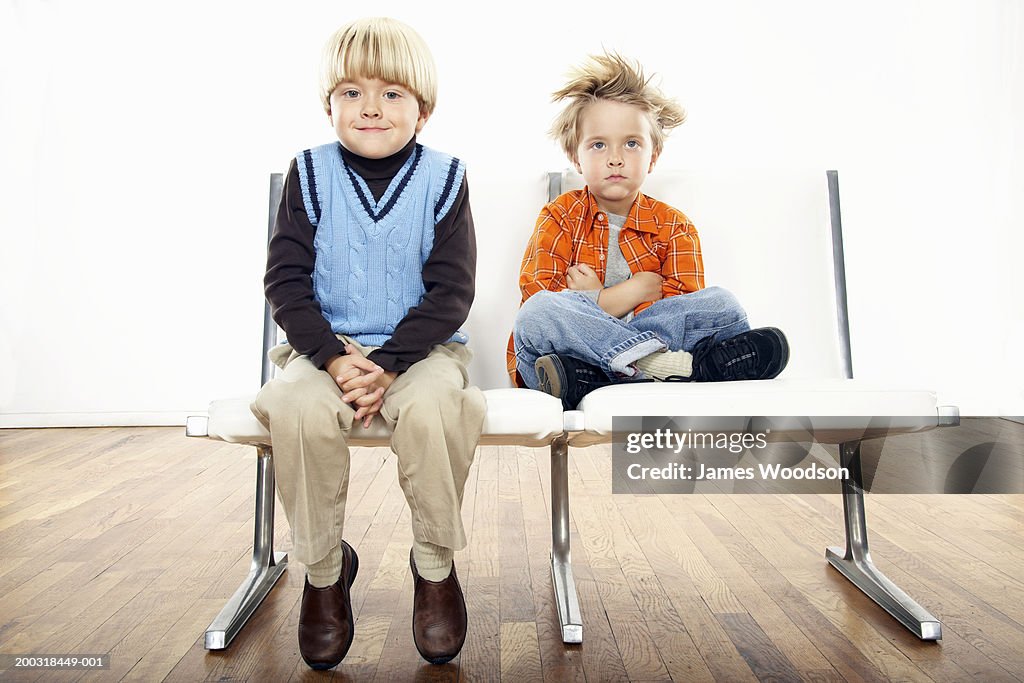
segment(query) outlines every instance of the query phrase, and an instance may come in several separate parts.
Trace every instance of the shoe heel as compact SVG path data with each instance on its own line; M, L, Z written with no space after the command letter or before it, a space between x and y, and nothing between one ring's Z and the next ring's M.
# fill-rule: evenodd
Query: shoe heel
M787 367L790 356L790 348L787 337L779 329L779 333L782 345L783 353L781 364L780 374Z
M355 550L351 545L344 541L341 542L350 550L352 561L352 567L351 574L348 581L348 586L350 589L357 575L359 567L359 561L358 556Z
M771 326L770 330L777 335L780 345L781 354L779 368L778 372L776 372L769 378L773 379L783 372L787 366L790 356L790 347L787 339L785 335L780 329Z

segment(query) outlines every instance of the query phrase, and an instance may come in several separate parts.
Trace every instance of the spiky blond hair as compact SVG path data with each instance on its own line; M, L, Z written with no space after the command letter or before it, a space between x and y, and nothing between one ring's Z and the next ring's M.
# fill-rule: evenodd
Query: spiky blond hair
M376 78L408 88L418 99L422 113L429 115L434 111L437 95L437 80L435 64L429 49L418 33L409 26L397 20L384 17L375 17L356 20L338 29L325 45L321 68L320 95L325 111L330 115L330 97L339 83L351 77Z
M599 100L610 100L640 107L650 118L653 151L656 156L662 151L667 132L683 123L686 117L685 109L673 99L667 97L646 78L640 64L613 52L600 55L591 55L584 64L570 71L568 83L552 95L552 102L568 100L568 104L554 121L550 133L560 144L567 155L575 164L578 160L578 149L582 116L589 105Z

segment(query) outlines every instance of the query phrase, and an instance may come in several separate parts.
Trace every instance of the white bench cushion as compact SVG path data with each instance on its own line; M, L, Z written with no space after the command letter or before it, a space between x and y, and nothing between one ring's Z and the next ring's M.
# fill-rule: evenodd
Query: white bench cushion
M563 408L560 400L542 392L529 389L502 388L483 391L487 401L487 412L480 441L480 445L520 445L536 447L548 446L554 438L563 434Z
M536 390L506 388L483 391L487 402L487 411L481 441L481 445L500 444L506 445L545 446L564 431L561 401ZM254 416L249 407L255 396L214 401L210 405L208 415L207 436L228 442L255 445L270 445L270 433ZM374 420L370 429L365 430L360 426L353 427L349 444L356 446L381 446L389 444L391 432L380 418Z
M813 417L814 436L825 443L840 443L868 425L868 420L850 420L849 417L896 416L935 419L927 426L934 427L938 422L936 395L929 391L913 390L853 380L774 379L776 380L706 383L640 383L608 386L588 394L577 408L573 428L584 430L570 437L570 445L583 446L612 441L612 416L792 416ZM919 419L891 425L887 431L921 431L923 422Z

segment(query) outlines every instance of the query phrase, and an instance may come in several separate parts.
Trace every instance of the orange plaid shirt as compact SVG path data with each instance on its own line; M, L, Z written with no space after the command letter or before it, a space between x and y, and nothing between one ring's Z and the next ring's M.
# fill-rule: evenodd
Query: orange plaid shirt
M608 241L608 218L585 187L562 195L542 209L522 261L519 283L524 302L540 290L559 291L567 288L566 270L571 265L586 264L594 269L601 281L605 278ZM662 298L693 292L704 287L703 265L698 234L692 222L679 210L640 193L620 233L619 245L632 273L655 272L663 277ZM507 367L510 377L517 386L524 386L517 374L513 343L510 335L507 352ZM635 315L650 306L652 302L643 302L633 310Z

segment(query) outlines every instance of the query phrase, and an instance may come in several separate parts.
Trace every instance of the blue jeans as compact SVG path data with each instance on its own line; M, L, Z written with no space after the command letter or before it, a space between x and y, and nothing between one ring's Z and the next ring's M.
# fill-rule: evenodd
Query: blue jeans
M541 355L556 354L569 356L601 368L611 378L642 378L643 374L630 364L641 358L664 349L690 351L699 340L714 334L720 339L726 339L750 329L746 313L733 294L719 287L709 287L692 293L658 300L627 323L613 317L604 311L587 295L571 290L538 292L524 303L516 318L513 334L518 371L528 387L536 389L539 383L533 365Z

